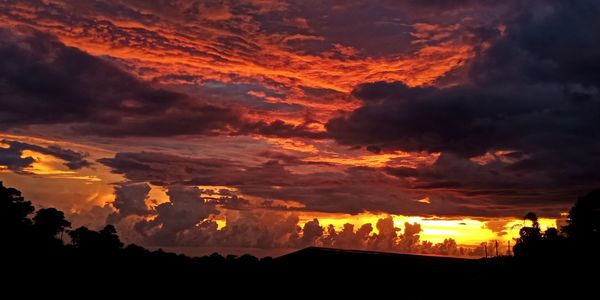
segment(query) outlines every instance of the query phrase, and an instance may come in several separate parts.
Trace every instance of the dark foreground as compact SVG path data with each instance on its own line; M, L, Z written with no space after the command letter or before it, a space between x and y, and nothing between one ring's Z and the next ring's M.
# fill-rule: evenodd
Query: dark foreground
M106 225L102 230L93 230L83 227L73 228L62 212L53 208L35 209L16 189L6 188L0 184L0 299L30 298L42 294L44 298L100 298L119 299L127 297L160 296L167 299L216 297L220 298L243 297L252 299L271 295L283 299L310 298L372 298L383 295L403 299L600 299L600 191L579 198L569 214L568 225L559 230L540 231L535 214L530 213L525 217L532 222L532 227L523 227L513 250L515 257L500 257L489 259L467 259L318 248L311 247L280 257L259 259L250 255L224 257L218 254L201 257L192 257L165 252L161 250L151 251L135 244L125 245L120 239L114 226Z
M158 293L166 293L176 298L186 298L191 293L204 293L207 288L224 296L244 295L263 296L275 296L293 299L298 296L328 296L395 295L399 299L433 299L441 297L452 299L479 299L483 293L489 299L598 299L598 262L577 260L565 261L523 261L510 257L487 259L468 259L318 248L312 247L276 258L257 259L251 256L227 257L216 255L198 258L191 258L166 252L146 252L142 249L127 249L116 256L93 256L68 253L52 258L20 260L3 259L3 274L12 274L8 280L3 280L4 287L14 288L23 284L46 289L51 293L62 291L53 288L67 285L74 290L96 290L100 284L104 287L99 293L115 293L143 295Z

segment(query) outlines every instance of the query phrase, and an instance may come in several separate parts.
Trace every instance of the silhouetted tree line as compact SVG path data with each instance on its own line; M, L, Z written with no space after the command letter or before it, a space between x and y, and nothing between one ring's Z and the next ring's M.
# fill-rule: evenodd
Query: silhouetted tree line
M579 197L574 206L570 209L566 225L560 228L560 232L557 228L549 228L542 232L538 220L538 216L531 211L524 216L524 220L530 221L531 226L525 226L520 229L520 236L517 240L513 249L515 257L519 259L532 260L545 260L552 259L556 260L575 259L584 259L597 258L600 244L600 191L594 191L585 196Z
M34 269L59 271L67 268L80 271L103 270L145 270L170 269L179 272L196 272L200 270L224 272L251 271L260 263L267 266L272 259L268 257L260 259L248 254L240 256L230 255L224 257L217 253L202 257L190 257L180 254L169 253L162 250L151 251L135 244L126 245L120 240L114 225L108 225L97 231L82 226L71 230L71 224L65 217L64 213L54 208L43 208L36 211L30 201L25 200L17 189L7 188L0 181L0 236L2 240L2 250L1 265L14 271L25 271Z
M163 287L179 286L183 290L189 290L196 285L183 286L183 282L195 281L207 287L208 282L219 284L235 283L240 284L254 282L253 289L259 289L274 282L282 283L295 287L299 282L304 289L319 285L323 276L331 281L344 281L345 287L350 282L363 282L369 280L378 284L401 281L408 286L436 284L451 287L467 283L482 288L518 274L531 271L530 261L543 261L536 265L537 270L557 273L586 274L573 272L578 269L570 264L554 263L575 258L587 264L590 257L598 257L600 218L600 192L593 192L579 199L570 211L568 224L559 230L552 228L542 232L535 214L529 213L525 218L531 221L531 226L523 227L519 238L514 248L515 259L508 257L478 260L418 256L395 254L383 254L310 248L275 259L268 257L261 259L248 255L225 257L216 253L202 257L190 257L158 250L151 251L135 244L125 245L119 238L114 226L108 225L98 231L83 227L72 229L63 212L53 208L34 209L30 201L25 200L17 189L4 187L0 181L0 269L3 273L3 277L20 284L31 282L60 287L66 280L79 282L79 286L95 287L97 280L108 280L112 288L119 286L132 290L136 286L131 282L160 282ZM392 274L380 270L403 270ZM6 286L8 281L0 281L0 287Z

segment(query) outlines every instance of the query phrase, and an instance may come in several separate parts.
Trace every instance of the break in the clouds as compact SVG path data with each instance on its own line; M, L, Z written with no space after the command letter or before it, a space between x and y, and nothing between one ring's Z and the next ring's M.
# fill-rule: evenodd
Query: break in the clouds
M65 180L96 180L81 191L81 204L65 208L82 220L88 214L119 224L125 235L151 245L295 248L312 244L339 247L426 252L457 248L451 239L437 246L419 240L420 224L408 223L399 232L390 219L332 227L322 224L315 215L386 214L487 220L494 231L502 232L508 218L519 218L531 209L554 219L567 209L574 198L600 184L598 173L600 107L599 4L594 1L411 1L137 1L133 0L49 1L26 0L0 2L0 106L0 123L4 141L0 142L0 178L24 185L51 186L58 180L67 187L78 186Z
M0 146L0 165L6 166L10 170L19 173L27 173L26 169L32 165L36 160L32 157L27 155L22 151L27 150L47 155L49 155L64 161L65 166L72 170L77 170L85 167L89 167L92 163L86 159L87 154L69 149L67 149L57 145L50 145L46 147L22 142L7 140L0 140L0 144L6 145L6 148Z

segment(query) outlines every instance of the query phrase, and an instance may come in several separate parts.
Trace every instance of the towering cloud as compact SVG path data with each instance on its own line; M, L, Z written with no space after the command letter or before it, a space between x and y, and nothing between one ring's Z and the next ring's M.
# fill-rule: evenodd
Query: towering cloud
M147 206L146 203L150 189L149 185L144 183L136 184L129 183L121 185L115 187L115 201L112 203L113 207L117 209L117 212L113 213L107 220L108 223L118 222L118 221L131 215L143 216L148 215L150 211Z
M168 190L169 202L160 204L155 208L156 216L153 220L147 221L142 221L136 224L136 228L149 238L154 244L161 245L174 245L179 241L186 230L193 230L195 226L200 223L211 215L218 213L214 203L208 202L201 197L201 191L196 187L171 186Z

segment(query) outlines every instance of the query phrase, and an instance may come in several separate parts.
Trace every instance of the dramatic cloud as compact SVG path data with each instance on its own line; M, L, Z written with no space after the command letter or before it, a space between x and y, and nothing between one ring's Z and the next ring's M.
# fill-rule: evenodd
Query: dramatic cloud
M375 168L358 167L342 168L329 172L295 172L295 167L315 165L296 158L274 153L262 153L269 158L281 158L251 165L229 160L205 159L190 158L154 152L119 153L113 158L105 158L98 161L134 182L148 182L161 186L168 186L173 184L223 186L235 187L239 194L263 199L259 207L339 213L384 212L398 214L417 214L459 216L511 216L520 217L534 206L542 215L559 215L572 200L573 191L560 186L561 178L544 177L541 172L529 173L509 172L504 170L516 165L501 161L507 159L520 159L517 155L498 154L494 160L482 165L468 159L447 154L441 155L434 164L417 168L399 167ZM419 201L427 196L428 201ZM454 174L463 174L459 178Z
M525 200L540 190L555 194L544 200L566 199L566 194L591 188L600 181L590 161L600 153L600 119L597 113L600 109L599 81L596 75L600 70L600 57L597 52L599 36L597 31L598 21L593 12L600 12L600 5L593 1L566 3L559 1L544 1L534 4L519 4L518 15L506 20L504 29L499 30L489 46L483 48L470 64L469 76L465 83L451 87L409 87L401 83L386 83L382 82L363 84L354 90L354 95L363 101L363 106L346 116L330 120L327 124L328 133L342 143L353 145L370 145L385 149L400 149L406 151L442 152L441 160L428 169L394 169L389 173L402 177L416 177L423 187L462 190L466 193L490 193L498 196L519 193ZM544 202L543 196L536 201Z
M298 224L299 220L296 214L286 213L264 210L256 210L254 211L240 211L236 213L231 213L227 215L226 226L212 234L207 243L215 245L233 247L240 247L270 249L279 248L288 248L293 247L301 234Z
M25 169L35 162L34 158L30 156L24 156L23 150L28 150L55 157L66 162L63 164L71 170L76 170L92 165L86 158L87 154L69 149L66 149L56 145L50 145L46 147L16 141L2 140L0 143L8 146L8 148L0 147L0 164L15 172L22 173L27 173Z
M80 223L96 224L98 219L116 224L125 239L153 246L198 247L298 248L310 245L450 255L469 254L456 243L467 239L457 233L437 245L423 240L429 221L440 218L459 229L458 220L476 219L487 238L512 236L507 223L532 210L556 220L575 198L600 184L597 159L600 154L600 32L600 4L593 0L483 1L466 0L274 1L0 0L0 127L0 178L30 193L37 205L53 205L73 214ZM407 217L400 224L387 215Z
M3 42L0 48L0 54L4 58L0 66L0 76L3 87L1 101L3 108L1 124L6 127L33 124L71 123L93 121L112 123L119 122L122 114L141 115L161 112L176 102L182 101L183 95L150 87L102 59L91 56L80 50L66 46L48 34L25 29L16 32L8 29L1 29L0 34Z
M115 187L115 200L112 204L118 211L109 216L106 223L113 223L118 221L123 218L133 215L144 216L149 214L150 212L146 204L149 192L151 188L148 184L143 183L141 184L124 184Z
M209 104L199 96L195 97L155 86L121 70L118 66L108 60L92 56L76 48L66 46L53 36L27 28L19 28L18 30L0 29L0 38L4 41L0 47L0 55L4 58L0 64L0 77L2 88L0 123L6 128L20 127L39 124L70 124L74 131L84 134L119 137L126 136L147 136L158 137L184 135L202 135L230 132L289 137L296 136L319 137L319 133L313 133L303 126L294 126L279 120L269 122L244 120L240 109Z
M155 208L156 216L153 220L147 221L142 221L136 224L136 228L144 235L148 237L153 244L162 245L175 245L179 240L181 235L186 230L191 229L202 221L206 219L212 214L218 214L214 203L206 202L201 196L201 191L196 187L171 186L168 190L169 202L163 203L159 205Z
M290 169L299 163L295 160L289 166L284 161L272 160L256 165L246 165L233 161L206 159L194 159L152 152L141 153L119 153L113 158L105 158L98 161L112 168L116 172L122 174L131 181L140 182L148 181L156 185L165 186L174 184L197 185L219 185L237 188L241 194L261 198L263 207L294 209L294 205L288 204L281 206L272 201L290 201L300 204L302 209L313 211L359 213L367 211L378 212L410 213L426 211L447 214L459 214L458 204L446 203L440 206L432 205L429 209L417 201L422 195L414 195L402 187L402 181L388 175L382 170L367 168L349 168L334 172L295 173ZM444 206L445 210L435 210Z
M535 14L537 5L523 7L522 13L507 24L506 33L497 37L491 46L474 59L470 72L471 83L451 88L411 88L399 83L375 83L359 86L353 93L366 104L346 118L330 120L328 127L334 136L342 142L365 144L384 144L411 150L448 151L468 156L479 155L491 150L517 149L524 151L535 151L552 145L556 147L567 147L575 142L581 143L593 140L598 132L597 116L593 113L598 107L597 77L592 75L598 71L600 59L596 50L599 33L593 29L598 22L590 12L599 10L598 5L591 1L583 1L577 4L546 0L543 13L538 18ZM563 139L569 139L566 146Z
M331 225L324 228L316 218L301 224L296 214L292 212L284 212L265 209L230 211L226 213L225 225L220 229L212 217L218 213L214 202L201 196L201 190L196 187L171 186L168 191L169 201L149 210L144 204L148 191L148 186L141 184L128 184L115 187L117 199L113 205L119 209L118 213L114 213L109 218L116 222L121 229L126 229L126 237L131 226L138 232L139 236L135 238L136 242L151 246L199 246L256 248L261 249L294 249L311 246L317 246L411 253L454 255L467 255L471 253L464 249L460 250L455 241L450 238L438 244L420 240L421 224L405 222L403 229L395 227L393 217L388 217L377 220L376 225L377 233L373 232L373 227L370 223L364 224L355 231L353 224L345 224L339 232ZM128 211L140 218L126 220Z
M220 103L240 104L252 109L252 114L270 122L280 118L300 123L307 110L322 123L339 109L348 110L357 106L346 94L356 85L367 80L402 80L414 85L425 84L458 67L473 54L473 46L477 41L469 28L482 26L492 14L487 14L486 19L464 16L470 9L457 11L453 14L431 14L438 11L438 6L415 5L409 1L375 1L348 3L281 1L273 9L270 1L228 1L211 4L175 1L158 4L139 1L97 1L90 3L66 0L50 2L29 0L25 1L6 1L0 4L0 18L10 26L28 26L53 34L63 43L119 63L129 71L146 80L191 91L207 91L222 87ZM328 91L328 101L316 99L308 91ZM412 26L422 23L425 16L433 26ZM423 30L433 34L429 36L419 35ZM420 36L419 43L414 43L415 34ZM443 35L432 33L443 30ZM371 20L362 23L354 20Z
M127 178L135 182L142 182L147 181L160 186L167 186L177 184L194 183L197 185L227 185L219 180L227 178L233 173L241 171L242 166L228 160L208 159L196 159L161 153L151 152L142 152L140 153L117 153L114 158L108 158L100 159L99 162L110 167L116 172L125 174Z

